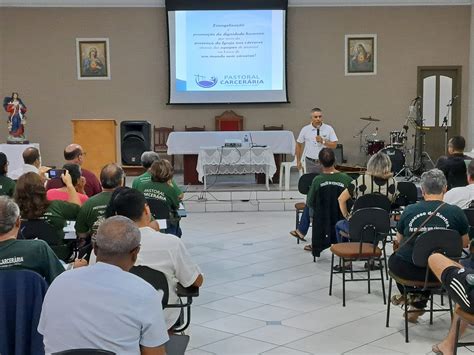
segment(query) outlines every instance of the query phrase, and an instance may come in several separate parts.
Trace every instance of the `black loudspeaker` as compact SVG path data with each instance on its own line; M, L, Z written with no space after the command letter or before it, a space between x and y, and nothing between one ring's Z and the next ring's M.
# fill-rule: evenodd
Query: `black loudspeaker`
M121 138L121 159L123 165L138 166L142 164L140 159L143 152L151 150L151 124L146 121L122 121L120 126Z

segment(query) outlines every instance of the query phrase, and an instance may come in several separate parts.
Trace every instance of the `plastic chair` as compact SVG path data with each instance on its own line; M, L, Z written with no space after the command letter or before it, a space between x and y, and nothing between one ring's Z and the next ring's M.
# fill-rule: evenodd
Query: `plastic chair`
M333 244L330 249L332 253L330 278L329 295L332 295L333 274L338 273L342 273L343 283L343 305L345 308L345 287L346 282L359 281L368 281L368 293L371 293L371 281L379 280L381 281L384 304L386 304L386 300L384 284L384 278L382 264L382 249L378 248L378 243L386 238L390 228L389 213L384 209L377 207L371 207L369 208L362 208L354 212L351 218L349 226L349 235L351 242L345 243ZM351 270L351 279L346 281L346 271L344 266L346 261L350 262L357 261L366 261L368 265L367 270ZM380 268L380 278L371 278L370 271L371 271L370 264L377 262ZM338 272L334 272L334 261L336 255L342 260L342 271ZM353 278L353 273L360 273L367 272L367 279Z
M466 312L463 310L458 306L456 306L455 312L458 316L458 321L457 319L456 326L455 339L456 339L453 351L453 354L456 355L457 353L457 348L462 347L470 346L474 346L474 342L459 342L459 335L460 337L459 331L461 320L465 321L469 324L474 324L474 315Z
M316 173L310 173L300 176L298 183L298 191L302 194L306 196L308 192L313 180L318 174ZM304 208L306 207L306 203L304 202L296 202L295 205L296 218L295 225L295 229L299 229L298 228L300 221L300 217L303 212ZM298 245L300 241L299 238L296 238L297 242Z
M412 289L427 291L431 291L430 304L430 324L433 324L433 312L450 311L452 318L452 302L450 297L448 297L450 308L433 309L433 295L438 294L443 295L445 292L442 287L441 283L437 280L433 281L429 281L429 277L430 271L428 265L428 259L431 254L436 253L441 253L450 258L458 259L462 253L462 238L457 231L446 229L429 230L421 234L416 238L413 250L412 260L414 265L421 268L426 268L426 275L424 281L410 280L403 279L391 272L389 272L390 277L388 298L391 299L392 284L394 280L403 286L403 296L405 300ZM408 328L408 313L414 312L408 310L408 305L406 301L404 306L405 326L405 342L409 343ZM386 327L389 327L390 309L390 300L387 306Z
M290 184L291 168L295 167L296 169L297 163L297 157L295 156L294 160L290 162L283 162L280 164L279 183L279 188L281 191L283 182L283 175L285 179L285 191L289 191ZM300 178L305 172L306 174L306 166L304 157L302 157L302 165L303 169L299 170L299 174Z
M162 300L163 308L180 308L187 311L185 317L183 313L183 321L181 324L173 326L173 331L178 332L182 332L189 327L191 319L191 306L194 297L199 297L199 288L192 286L185 288L178 282L176 292L178 297L182 298L186 298L186 303L172 304L168 304L169 296L169 286L165 275L161 271L153 269L147 266L140 265L140 266L133 266L130 272L140 277L152 285L157 290L163 291L163 298Z
M6 270L0 271L0 353L12 355L35 354L44 354L43 337L37 331L44 297L48 286L46 282L40 275L35 272L27 270Z

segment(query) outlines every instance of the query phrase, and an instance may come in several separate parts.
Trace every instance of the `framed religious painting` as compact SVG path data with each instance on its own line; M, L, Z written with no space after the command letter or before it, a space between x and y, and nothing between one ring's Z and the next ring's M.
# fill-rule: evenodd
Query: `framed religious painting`
M79 80L108 80L111 78L110 73L110 63L109 38L76 38L77 73Z
M377 72L377 34L357 34L355 35L345 35L345 75L375 75Z

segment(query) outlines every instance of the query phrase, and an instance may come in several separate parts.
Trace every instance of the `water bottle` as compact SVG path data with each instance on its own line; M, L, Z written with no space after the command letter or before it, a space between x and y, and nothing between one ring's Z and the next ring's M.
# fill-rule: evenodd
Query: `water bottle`
M243 146L247 148L248 146L249 148L249 138L248 134L245 134L243 138Z

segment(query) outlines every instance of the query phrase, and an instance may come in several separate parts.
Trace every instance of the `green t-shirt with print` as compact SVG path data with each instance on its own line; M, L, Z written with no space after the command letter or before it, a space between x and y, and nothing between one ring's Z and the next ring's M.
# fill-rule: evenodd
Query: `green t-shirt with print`
M144 183L147 183L151 181L151 174L148 170L145 173L139 176L133 180L132 184L132 188L139 190L139 186ZM182 194L183 193L182 191L175 182L176 181L172 180L172 184L175 191L178 196Z
M162 183L150 181L150 182L143 183L138 186L137 190L143 192L146 199L154 199L164 201L169 206L172 211L176 211L179 206L179 200L178 195L175 190L173 186L167 183Z
M63 229L66 225L68 221L75 221L77 217L80 210L80 206L66 201L54 200L49 202L50 203L46 211L41 218L42 219L47 221L49 225L51 225L56 232L56 237L58 241L58 244L61 244L64 237L64 233Z
M45 278L46 282L49 284L60 274L65 271L64 267L47 243L42 240L24 240L11 239L0 242L0 270L5 269L26 269L36 272Z
M2 175L1 177L0 175L0 195L12 197L15 189L15 182L11 179L6 176Z
M419 234L423 232L435 229L451 229L457 231L461 236L468 233L469 225L467 218L463 210L456 206L448 204L444 204L432 218L420 229ZM397 225L397 230L405 238L409 238L418 228L436 209L443 201L419 201L421 202L407 206L403 212ZM406 261L412 263L413 248L416 240L416 236L407 242L402 241L401 246L396 254Z
M352 182L352 178L348 175L344 173L340 172L336 172L328 174L323 173L318 175L314 178L308 193L307 196L307 202L308 207L313 208L313 203L315 195L321 184L325 183L329 183L340 186L346 189L351 182Z
M89 198L82 206L76 220L75 229L77 233L90 233L91 235L95 234L100 224L105 218L105 212L108 204L109 204L112 194L112 192L108 191L104 191L100 193Z

